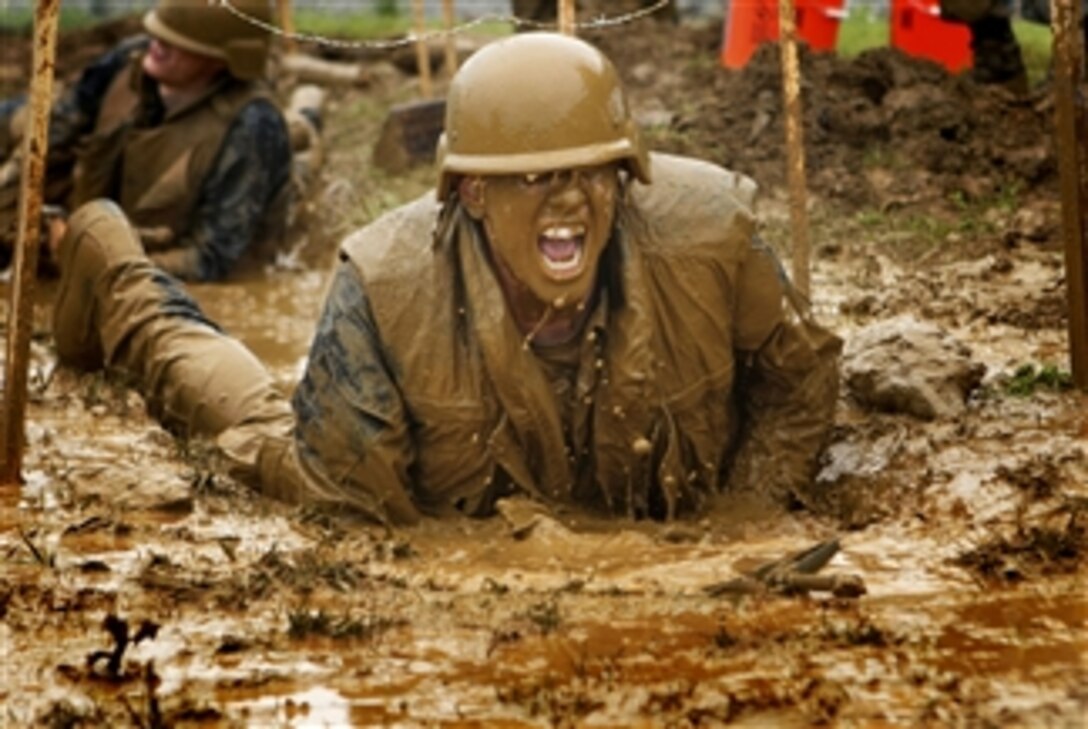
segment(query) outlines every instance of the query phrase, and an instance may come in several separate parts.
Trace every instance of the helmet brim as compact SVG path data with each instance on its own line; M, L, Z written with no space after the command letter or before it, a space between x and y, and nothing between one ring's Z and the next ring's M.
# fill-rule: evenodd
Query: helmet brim
M465 154L449 153L444 133L438 145L440 180L437 192L440 199L444 199L449 192L450 176L480 176L512 174L515 169L517 174L528 174L604 164L614 161L625 162L634 178L645 184L651 183L650 159L627 138L616 139L609 142L555 150L546 150L517 154Z
M220 60L227 61L227 55L222 49L202 43L179 33L163 23L153 9L144 15L143 24L148 33L170 44L190 52Z

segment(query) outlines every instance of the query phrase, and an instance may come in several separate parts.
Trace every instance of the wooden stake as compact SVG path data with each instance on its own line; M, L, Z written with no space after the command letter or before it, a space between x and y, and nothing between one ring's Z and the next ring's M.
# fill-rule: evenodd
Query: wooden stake
M25 433L24 427L29 361L29 349L34 317L34 287L37 270L41 230L41 216L50 109L55 67L56 37L60 0L37 0L35 7L32 76L29 98L29 117L23 144L17 239L15 251L9 315L2 418L0 422L0 486L15 486L20 483Z
M432 87L429 48L424 36L426 29L425 5L424 0L413 0L414 31L416 36L416 44L417 64L419 68L421 96L425 99L431 98L433 92Z
M810 296L810 260L809 227L807 213L807 193L803 139L803 118L800 94L800 75L796 39L795 9L793 0L779 0L780 42L785 114L785 124L792 235L792 273L794 284L806 298Z
M445 70L448 78L452 79L458 68L458 61L455 38L452 32L456 22L456 16L454 0L443 0L443 9L444 23L446 31L445 42Z
M1077 90L1084 82L1084 52L1081 42L1079 3L1068 0L1051 0L1053 43L1056 131L1062 205L1063 235L1065 243L1065 267L1069 313L1069 333L1071 368L1074 382L1081 390L1088 390L1088 273L1088 151L1085 140L1088 135L1088 114L1083 101L1077 102Z
M575 4L575 0L559 0L558 19L559 31L564 34L570 35L574 35L576 31L575 27L576 23Z
M278 11L280 22L280 26L284 34L283 39L284 52L288 54L294 54L299 50L295 36L296 31L291 4L291 0L277 0Z

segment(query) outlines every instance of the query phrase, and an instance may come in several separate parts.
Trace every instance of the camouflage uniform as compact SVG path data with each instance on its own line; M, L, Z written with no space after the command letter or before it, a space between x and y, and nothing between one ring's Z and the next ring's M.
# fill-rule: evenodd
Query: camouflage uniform
M75 208L92 197L104 196L119 200L134 218L146 248L161 268L184 279L203 281L219 280L239 270L241 260L264 263L284 234L286 210L291 196L291 149L288 128L279 109L265 95L253 94L234 115L220 143L212 136L214 158L206 162L207 173L176 187L174 192L151 202L146 215L135 209L135 196L153 186L154 181L136 181L137 190L125 200L120 185L124 141L118 141L120 159L97 159L85 161L93 177L106 178L89 185L79 185L79 158L94 137L104 112L103 101L117 85L127 85L127 74L138 70L139 57L148 44L147 37L136 37L119 45L86 68L76 86L57 104L51 118L47 202ZM136 133L158 129L168 135L175 120L168 118L153 83L146 79L138 90L138 107L122 125ZM251 85L224 76L203 104L215 104L224 93L248 93ZM9 102L0 107L0 128L8 128L21 104ZM171 216L183 223L157 224L156 212L184 205ZM0 201L14 226L14 193L11 201ZM187 139L195 148L200 139ZM179 202L182 195L192 203Z
M387 215L345 241L305 370L289 407L249 352L222 334L143 256L123 220L95 206L81 210L62 246L63 281L54 323L60 359L85 366L109 365L135 374L155 412L177 430L213 434L241 477L271 496L382 520L410 523L422 514L488 514L496 498L516 492L622 515L665 518L698 511L723 487L752 490L782 498L805 493L830 425L837 397L839 339L811 322L771 253L755 239L743 179L705 162L655 155L653 185L632 184L602 262L598 300L582 336L566 352L529 349L508 313L479 229L455 199L441 207L430 194Z

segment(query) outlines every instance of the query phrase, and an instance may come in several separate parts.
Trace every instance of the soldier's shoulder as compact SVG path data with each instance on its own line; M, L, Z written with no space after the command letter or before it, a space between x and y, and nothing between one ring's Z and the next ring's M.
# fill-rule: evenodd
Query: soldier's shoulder
M651 156L652 183L647 185L635 183L634 198L644 207L668 212L678 200L690 200L694 206L708 201L714 203L710 207L721 209L723 200L728 203L727 208L738 208L751 215L759 189L754 180L743 174L702 159L654 152Z
M411 280L420 274L433 258L428 254L433 244L433 235L440 207L433 190L389 212L369 224L347 236L341 244L341 255L354 263L365 281L390 280Z
M690 251L701 245L719 249L724 242L731 246L746 244L754 230L755 220L753 207L758 189L754 181L744 175L700 159L655 153L651 158L653 179L651 185L635 184L631 192L632 224L640 229L644 247L649 249Z

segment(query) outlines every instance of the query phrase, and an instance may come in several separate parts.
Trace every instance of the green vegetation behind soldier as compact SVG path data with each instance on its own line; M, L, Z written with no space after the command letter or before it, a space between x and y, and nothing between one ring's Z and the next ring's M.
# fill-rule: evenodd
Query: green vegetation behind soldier
M267 32L218 5L196 0L160 0L143 21L149 35L126 40L86 68L77 84L56 106L50 123L50 155L46 202L72 209L90 200L105 197L117 202L136 227L146 251L165 271L190 280L218 280L248 265L268 262L283 240L292 192L290 139L284 117L263 83L270 42ZM18 180L10 179L0 194L0 233L10 247L14 233ZM0 103L0 141L13 148L23 100ZM261 20L271 19L269 0L236 0L237 8ZM10 160L9 172L18 168L17 160Z
M55 345L62 361L88 368L106 365L134 374L154 413L176 431L214 435L238 477L276 498L402 524L426 515L490 513L497 499L514 493L625 516L665 518L697 512L721 489L753 491L784 502L809 490L837 400L839 340L813 322L770 250L758 240L749 204L755 186L747 178L698 160L646 153L613 66L598 50L580 40L549 33L528 33L492 43L470 58L450 84L438 190L380 218L344 241L302 379L290 402L277 392L265 370L241 344L221 334L183 291L144 256L131 229L113 206L96 202L77 211L61 248L62 280L55 311Z

